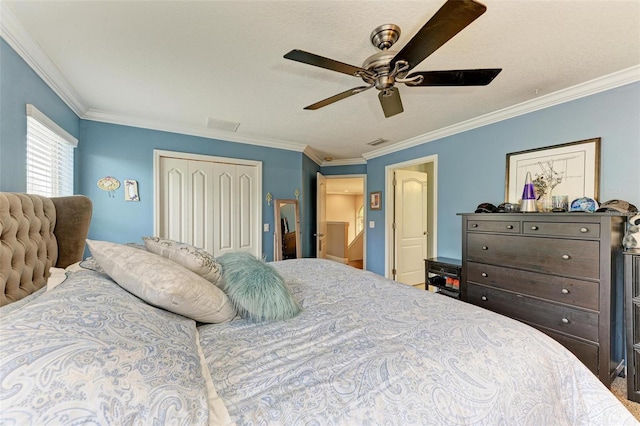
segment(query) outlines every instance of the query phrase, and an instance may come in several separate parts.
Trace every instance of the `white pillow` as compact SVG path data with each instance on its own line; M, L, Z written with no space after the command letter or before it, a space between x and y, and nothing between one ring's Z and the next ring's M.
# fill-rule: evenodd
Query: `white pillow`
M188 244L168 239L157 237L143 237L144 243L147 250L151 252L172 260L220 287L222 284L220 279L221 275L220 265L212 255L204 250Z
M219 323L231 320L236 316L236 310L224 292L210 282L172 261L147 251L119 244L102 241L87 240L87 244L94 258L110 277L122 287L150 304L205 323Z
M46 291L47 292L52 290L60 284L65 281L67 277L65 269L53 267L50 267L50 275L47 280Z

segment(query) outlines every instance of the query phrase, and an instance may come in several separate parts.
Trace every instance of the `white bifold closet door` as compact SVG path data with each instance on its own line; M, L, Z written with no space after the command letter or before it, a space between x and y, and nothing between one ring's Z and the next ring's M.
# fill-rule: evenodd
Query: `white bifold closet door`
M216 257L230 251L246 251L260 257L261 248L259 243L260 219L259 203L260 197L260 189L258 167L251 165L233 164L160 156L159 161L159 189L156 193L159 197L159 224L157 233L162 237L184 242L204 249Z

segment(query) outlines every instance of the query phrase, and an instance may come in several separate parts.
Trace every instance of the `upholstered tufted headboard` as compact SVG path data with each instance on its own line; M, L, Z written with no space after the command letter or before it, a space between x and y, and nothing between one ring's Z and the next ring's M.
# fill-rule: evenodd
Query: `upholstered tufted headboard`
M42 288L46 283L49 273L49 268L53 266L63 268L82 260L92 212L92 203L87 197L77 196L50 198L36 195L0 192L0 282L3 291L0 295L0 306L16 301Z

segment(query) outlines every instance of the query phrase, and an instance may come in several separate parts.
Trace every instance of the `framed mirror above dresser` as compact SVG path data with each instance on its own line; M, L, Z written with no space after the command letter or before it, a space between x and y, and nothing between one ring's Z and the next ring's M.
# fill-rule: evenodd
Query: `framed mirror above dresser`
M297 200L293 199L276 199L274 202L274 217L275 221L274 228L274 261L301 258L301 249L299 204Z

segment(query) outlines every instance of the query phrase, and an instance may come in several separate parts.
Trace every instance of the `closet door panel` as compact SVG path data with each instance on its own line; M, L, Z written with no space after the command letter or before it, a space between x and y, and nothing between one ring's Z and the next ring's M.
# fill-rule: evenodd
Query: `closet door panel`
M255 197L254 196L256 184L255 181L255 168L249 167L237 166L237 174L238 189L237 193L238 199L238 249L245 251L251 251L255 245L254 236L252 230L256 228L256 219L255 217L256 207L252 205L252 201Z
M214 249L213 233L213 229L211 217L214 196L213 179L214 167L212 163L197 161L190 161L189 164L191 196L191 228L188 243L212 253Z
M185 241L189 233L189 202L188 163L186 160L170 158L165 158L161 165L162 185L164 189L160 194L164 198L161 202L162 209L161 216L160 236L178 241Z
M236 202L237 198L235 180L235 166L226 164L215 164L214 168L215 172L214 187L214 191L217 195L213 211L214 229L214 255L217 256L236 249L237 243L235 218L237 209Z

